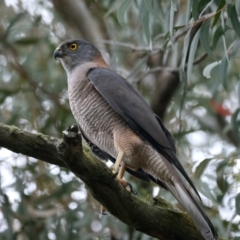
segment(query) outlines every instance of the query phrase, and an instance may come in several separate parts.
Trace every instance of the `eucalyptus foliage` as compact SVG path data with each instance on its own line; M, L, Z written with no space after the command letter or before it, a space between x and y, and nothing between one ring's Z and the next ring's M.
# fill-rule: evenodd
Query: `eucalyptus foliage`
M52 56L55 47L62 41L71 37L87 39L97 45L112 68L128 79L143 95L156 113L163 119L166 126L176 138L178 156L201 194L206 211L221 237L228 239L240 239L240 106L239 56L240 34L240 1L226 0L125 0L121 1L101 0L75 0L69 1L59 0L7 1L0 1L0 122L10 125L15 125L30 132L40 132L61 138L62 131L70 125L75 123L68 104L66 76L61 66L56 64ZM7 239L123 239L137 239L146 240L151 238L125 225L113 217L100 215L100 206L87 191L84 184L66 169L44 163L39 160L16 154L2 148L0 152L0 239ZM141 181L127 175L126 177L141 198L149 197L159 191L159 195L175 205L176 201L170 194L155 186Z

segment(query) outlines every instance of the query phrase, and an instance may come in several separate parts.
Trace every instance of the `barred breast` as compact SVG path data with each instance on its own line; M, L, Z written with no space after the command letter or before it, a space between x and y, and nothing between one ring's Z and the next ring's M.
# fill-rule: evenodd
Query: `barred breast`
M80 126L86 137L90 139L93 143L106 152L112 156L116 158L117 152L114 146L113 135L113 130L118 127L126 125L125 120L117 113L114 110L98 92L87 78L86 74L90 67L91 68L93 63L85 63L78 69L77 69L68 76L68 91L70 106L73 114L76 120Z

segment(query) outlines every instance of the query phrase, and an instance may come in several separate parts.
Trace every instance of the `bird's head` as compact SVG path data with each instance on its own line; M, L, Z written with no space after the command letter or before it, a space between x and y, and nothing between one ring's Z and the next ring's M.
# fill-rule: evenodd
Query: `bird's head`
M95 60L101 58L101 54L97 48L93 45L86 41L78 39L72 39L63 42L57 47L53 54L55 59L56 60L61 62L67 73L70 73L75 67L79 66L84 63L88 62L97 61Z

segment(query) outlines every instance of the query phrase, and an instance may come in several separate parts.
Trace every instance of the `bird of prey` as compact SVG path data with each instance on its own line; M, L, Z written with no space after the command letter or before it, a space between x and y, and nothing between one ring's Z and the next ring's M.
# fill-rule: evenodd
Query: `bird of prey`
M120 75L109 68L98 49L93 45L86 41L77 39L73 39L62 42L54 52L54 58L61 62L67 74L69 99L71 110L79 126L81 132L87 142L91 145L93 150L100 158L109 159L115 162L114 167L115 172L118 172L117 177L122 182L123 175L126 170L137 177L146 180L151 180L170 191L186 210L189 214L206 240L216 240L218 236L211 222L202 209L200 196L178 159L175 152L175 143L171 135L160 120L153 112L138 91Z

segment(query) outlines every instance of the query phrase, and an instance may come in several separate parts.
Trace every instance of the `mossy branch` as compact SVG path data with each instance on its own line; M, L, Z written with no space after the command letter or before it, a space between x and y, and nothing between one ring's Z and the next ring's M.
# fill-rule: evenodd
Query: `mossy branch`
M188 215L187 214L174 209L162 200L144 200L130 193L117 181L109 168L101 161L92 155L90 150L87 145L81 143L81 136L75 131L66 131L64 139L60 139L42 134L35 134L24 131L14 126L8 126L0 123L0 147L4 147L14 152L30 156L48 163L68 168L70 170L85 183L93 196L104 206L108 209L108 211L123 222L136 229L151 236L164 240L184 240L188 239L197 240L202 240L203 238Z

